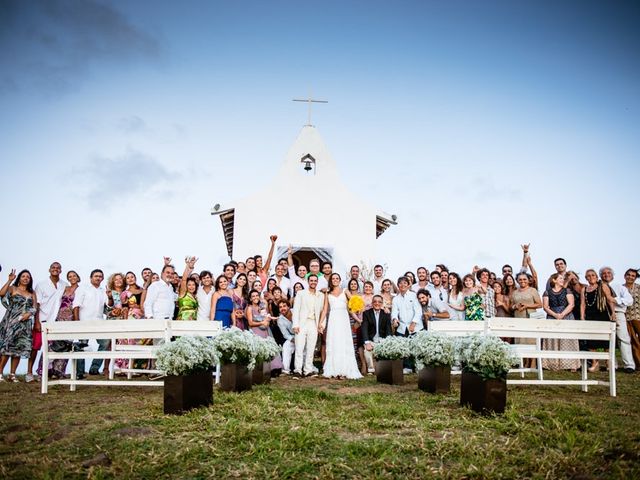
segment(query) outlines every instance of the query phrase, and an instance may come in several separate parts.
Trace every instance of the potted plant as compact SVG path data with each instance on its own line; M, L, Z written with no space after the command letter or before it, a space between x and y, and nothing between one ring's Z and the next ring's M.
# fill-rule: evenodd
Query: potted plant
M408 338L396 336L388 336L375 343L373 353L376 360L376 376L378 382L401 386L404 382L403 369L403 359L410 356L411 352Z
M256 354L255 367L252 374L252 384L265 384L270 382L271 376L271 361L281 352L281 348L277 344L273 338L269 337L264 338L256 336L254 336L254 340L256 343Z
M518 360L507 343L497 337L489 335L475 335L459 339L456 348L462 369L460 404L469 405L474 411L484 413L490 412L497 413L503 413L506 405L506 379L508 371Z
M241 330L236 328L232 328L222 332L213 339L213 348L215 357L217 361L221 366L221 371L220 388L224 391L232 391L239 392L251 389L251 372L255 366L257 351L257 344L255 340L255 336L250 332Z
M451 366L455 359L455 351L453 338L443 333L422 331L410 338L412 354L415 360L418 371L418 386L421 390L432 393L438 393L445 394L450 392L450 378Z
M157 368L165 373L164 388L164 413L171 414L178 414L198 407L212 405L213 387L212 369L216 362L213 351L212 341L204 337L196 336L185 336L160 346L157 351Z

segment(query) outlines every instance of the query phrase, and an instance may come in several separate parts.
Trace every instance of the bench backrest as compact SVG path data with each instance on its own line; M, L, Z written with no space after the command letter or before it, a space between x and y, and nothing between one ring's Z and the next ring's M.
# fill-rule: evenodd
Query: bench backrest
M174 336L191 336L195 335L202 336L214 336L222 332L222 326L220 321L178 321L172 320L167 322L168 333L169 337Z
M552 338L594 340L609 340L615 335L616 327L616 322L572 320L566 320L519 318L488 318L487 323L487 331L494 335L502 337L527 338Z
M42 324L43 331L46 332L47 340L93 339L112 338L121 339L164 338L166 329L166 320L144 319L146 320L91 320L56 322L47 322Z
M428 328L431 331L435 331L447 334L453 336L464 336L479 333L485 333L485 321L462 321L456 320L452 321L448 320L441 320L439 321L429 321Z

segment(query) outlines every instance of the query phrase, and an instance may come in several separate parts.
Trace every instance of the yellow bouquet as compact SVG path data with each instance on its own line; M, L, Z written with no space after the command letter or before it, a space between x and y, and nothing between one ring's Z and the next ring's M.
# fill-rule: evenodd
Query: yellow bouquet
M349 300L348 304L348 308L350 312L354 313L358 313L364 310L365 305L364 301L362 297L358 295L353 295Z

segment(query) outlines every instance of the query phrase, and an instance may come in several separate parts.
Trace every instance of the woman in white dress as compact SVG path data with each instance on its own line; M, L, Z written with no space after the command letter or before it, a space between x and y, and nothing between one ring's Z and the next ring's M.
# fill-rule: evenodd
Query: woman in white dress
M329 290L325 296L325 303L321 317L321 327L322 331L327 325L326 358L323 368L323 376L354 379L363 378L358 368L354 352L351 328L347 306L347 298L346 293L341 287L341 278L339 274L335 273L329 277ZM327 311L329 311L329 322L325 322Z

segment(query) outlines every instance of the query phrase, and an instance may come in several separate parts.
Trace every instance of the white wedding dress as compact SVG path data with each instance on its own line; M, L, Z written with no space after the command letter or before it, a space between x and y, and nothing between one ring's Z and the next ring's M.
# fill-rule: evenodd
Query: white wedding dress
M326 353L326 359L323 368L323 376L328 377L333 377L342 376L351 379L358 379L362 377L357 365L352 337L346 298L345 294L341 293L338 297L328 293L328 299L330 310L329 318L327 324Z

